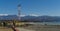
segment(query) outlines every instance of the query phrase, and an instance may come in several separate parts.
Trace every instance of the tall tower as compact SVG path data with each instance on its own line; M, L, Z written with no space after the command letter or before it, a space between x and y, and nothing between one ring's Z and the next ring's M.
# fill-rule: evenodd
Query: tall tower
M19 3L18 8L18 20L21 20L20 13L21 9L21 5Z

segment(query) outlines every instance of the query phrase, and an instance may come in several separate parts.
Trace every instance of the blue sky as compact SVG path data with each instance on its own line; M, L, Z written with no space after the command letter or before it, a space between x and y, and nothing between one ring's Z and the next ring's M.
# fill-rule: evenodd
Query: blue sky
M28 14L37 15L45 15L56 16L60 16L60 0L20 0L21 8L21 14L24 15L30 15ZM17 15L18 11L16 10L18 10L17 6L18 4L18 0L0 0L0 14L4 14Z
M15 14L13 15L17 14L18 10L17 12L18 8L17 10L18 1L16 0L0 0L0 14L8 14L12 15Z

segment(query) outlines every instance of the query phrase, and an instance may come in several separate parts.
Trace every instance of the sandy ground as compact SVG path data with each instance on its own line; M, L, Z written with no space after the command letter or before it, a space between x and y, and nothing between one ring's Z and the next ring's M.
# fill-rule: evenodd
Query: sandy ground
M0 31L14 31L10 28L4 27L0 27ZM33 31L35 30L31 30L19 27L16 27L17 30L22 31Z
M32 25L24 26L20 27L16 27L16 29L18 29L20 31L60 31L60 25L45 25L36 24ZM0 26L0 31L13 31L11 28L1 27Z
M26 28L21 28L17 27L16 29L18 29L20 31L33 31L35 30L24 29Z
M27 26L23 27L23 28L36 31L60 31L60 25L30 25L32 26Z
M29 26L25 27L19 27L15 28L18 29L20 31L60 31L60 26L47 26L43 25L45 26L41 25L39 26L37 25L33 26ZM10 28L0 28L0 31L14 31Z
M0 27L0 31L14 31L10 28L4 27Z

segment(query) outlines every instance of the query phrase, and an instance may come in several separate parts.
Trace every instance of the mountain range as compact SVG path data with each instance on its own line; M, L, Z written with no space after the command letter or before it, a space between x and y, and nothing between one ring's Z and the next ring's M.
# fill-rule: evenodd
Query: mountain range
M25 21L29 21L40 22L59 22L60 20L60 16L45 16L47 15L43 16L32 16L28 15L20 18L22 19L20 20ZM18 19L18 16L16 15L9 15L7 16L0 16L0 20L9 20Z

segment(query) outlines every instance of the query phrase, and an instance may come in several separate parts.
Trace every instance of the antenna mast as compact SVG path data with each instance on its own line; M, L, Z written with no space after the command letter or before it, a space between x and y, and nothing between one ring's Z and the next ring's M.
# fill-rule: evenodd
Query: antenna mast
M20 1L17 3L19 3L18 6L18 20L21 20L20 14L21 8Z

